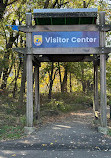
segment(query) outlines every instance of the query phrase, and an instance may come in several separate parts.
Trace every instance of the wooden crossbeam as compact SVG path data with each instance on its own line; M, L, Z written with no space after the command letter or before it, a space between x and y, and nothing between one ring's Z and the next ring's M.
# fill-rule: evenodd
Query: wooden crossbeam
M38 31L40 32L45 31L43 32L52 31L104 31L106 32L111 31L111 26L110 24L104 25L103 26L99 25L90 24L88 25L62 25L62 27L59 25L43 25L27 26L19 26L18 29L22 32L38 32Z
M23 32L37 32L40 31L38 32L45 31L43 32L52 31L98 31L99 30L99 26L98 25L94 25L90 24L92 25L61 25L63 26L57 25L37 25L28 27L26 26L19 26L18 29Z
M28 54L40 55L45 54L51 54L49 55L54 54L74 54L72 55L78 54L76 55L81 54L99 54L97 55L104 54L109 54L111 51L111 47L106 47L100 48L102 47L98 48L100 47L95 48L87 47L84 47L80 48L54 48L56 49L50 48L29 48L31 49L27 48L13 48L12 50L23 54L27 54L28 51Z

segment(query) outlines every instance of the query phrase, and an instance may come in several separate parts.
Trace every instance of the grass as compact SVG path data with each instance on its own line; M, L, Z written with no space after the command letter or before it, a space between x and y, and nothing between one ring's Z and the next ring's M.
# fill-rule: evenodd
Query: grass
M19 109L18 107L19 105L15 99L8 97L8 95L3 93L2 94L1 96L0 94L0 140L15 139L21 138L24 134L24 126L26 121L24 111L23 113L24 109L23 107L23 111L21 108L21 114L18 113L18 109Z
M9 113L9 110L7 114L7 110L6 112L4 108L4 111L1 112L0 110L0 140L12 139L16 139L22 137L24 134L23 130L24 131L25 120L25 116L23 115L19 116L19 117L14 115L13 113Z
M22 138L20 137L24 135L24 131L22 127L20 126L15 126L15 127L10 125L8 126L9 125L5 125L1 127L0 132L0 138L1 140L5 139L3 140L8 139L15 139Z
M10 98L11 97L6 97L6 94L4 94L0 96L0 140L18 139L24 136L24 127L26 122L25 111L25 104L22 109L19 108L19 104L17 103L16 99ZM81 94L73 93L63 93L65 94L59 93L53 93L52 98L51 100L47 100L48 96L47 94L41 94L41 117L48 115L49 117L52 116L60 114L62 111L62 113L66 113L72 111L77 111L83 109L87 109L87 107L91 106L92 102L91 96L88 96L82 93Z

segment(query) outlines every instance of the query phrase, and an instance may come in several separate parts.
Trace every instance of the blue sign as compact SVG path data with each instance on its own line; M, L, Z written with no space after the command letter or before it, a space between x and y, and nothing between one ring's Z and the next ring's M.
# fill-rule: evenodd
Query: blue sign
M99 32L97 31L86 31L80 32L82 31L78 31L76 32L33 32L32 35L32 47L35 48L65 48L82 47L99 47Z
M13 30L19 31L18 27L20 26L17 25L7 25L5 26L10 26L12 29Z

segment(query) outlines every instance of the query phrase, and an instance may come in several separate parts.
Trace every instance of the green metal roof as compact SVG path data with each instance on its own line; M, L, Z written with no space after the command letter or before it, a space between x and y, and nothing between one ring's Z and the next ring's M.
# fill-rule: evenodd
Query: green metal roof
M89 8L91 9L86 8L83 8L79 9L34 9L34 11L33 12L36 25L70 25L79 24L77 25L84 24L96 24L97 14L97 9L95 8Z

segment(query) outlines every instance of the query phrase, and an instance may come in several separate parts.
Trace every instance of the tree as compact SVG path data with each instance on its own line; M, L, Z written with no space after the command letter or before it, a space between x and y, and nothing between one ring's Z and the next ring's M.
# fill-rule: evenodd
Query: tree
M61 63L61 65L58 61L59 74L60 82L61 90L62 94L63 92L67 92L67 82L68 68L68 63L64 62L66 63ZM64 73L63 78L62 80L61 67L62 65L64 69Z
M25 14L25 8L24 11L24 15L23 12L23 7L25 3L25 0L23 4L18 3L18 5L14 5L14 2L18 2L16 1L10 1L10 3L7 3L7 9L10 8L10 4L11 6L11 11L13 11L8 13L5 16L5 17L0 24L1 29L0 36L3 38L2 41L3 44L1 48L2 48L2 58L1 62L3 66L0 67L0 76L2 81L1 84L1 89L5 89L7 85L7 80L12 70L13 69L14 69L14 73L15 77L12 81L11 83L14 83L13 91L13 95L15 98L15 93L17 89L17 81L19 77L20 72L22 64L22 58L21 54L13 52L11 49L13 47L18 47L25 44L24 42L25 41L20 39L24 38L24 34L19 32L13 31L9 26L5 26L8 24L12 25L16 25L17 21L19 24L23 24L22 23L25 19L24 20ZM20 2L22 2L21 0ZM22 11L22 15L21 13Z
M1 20L6 9L6 7L11 5L18 1L19 0L0 0L0 18Z

